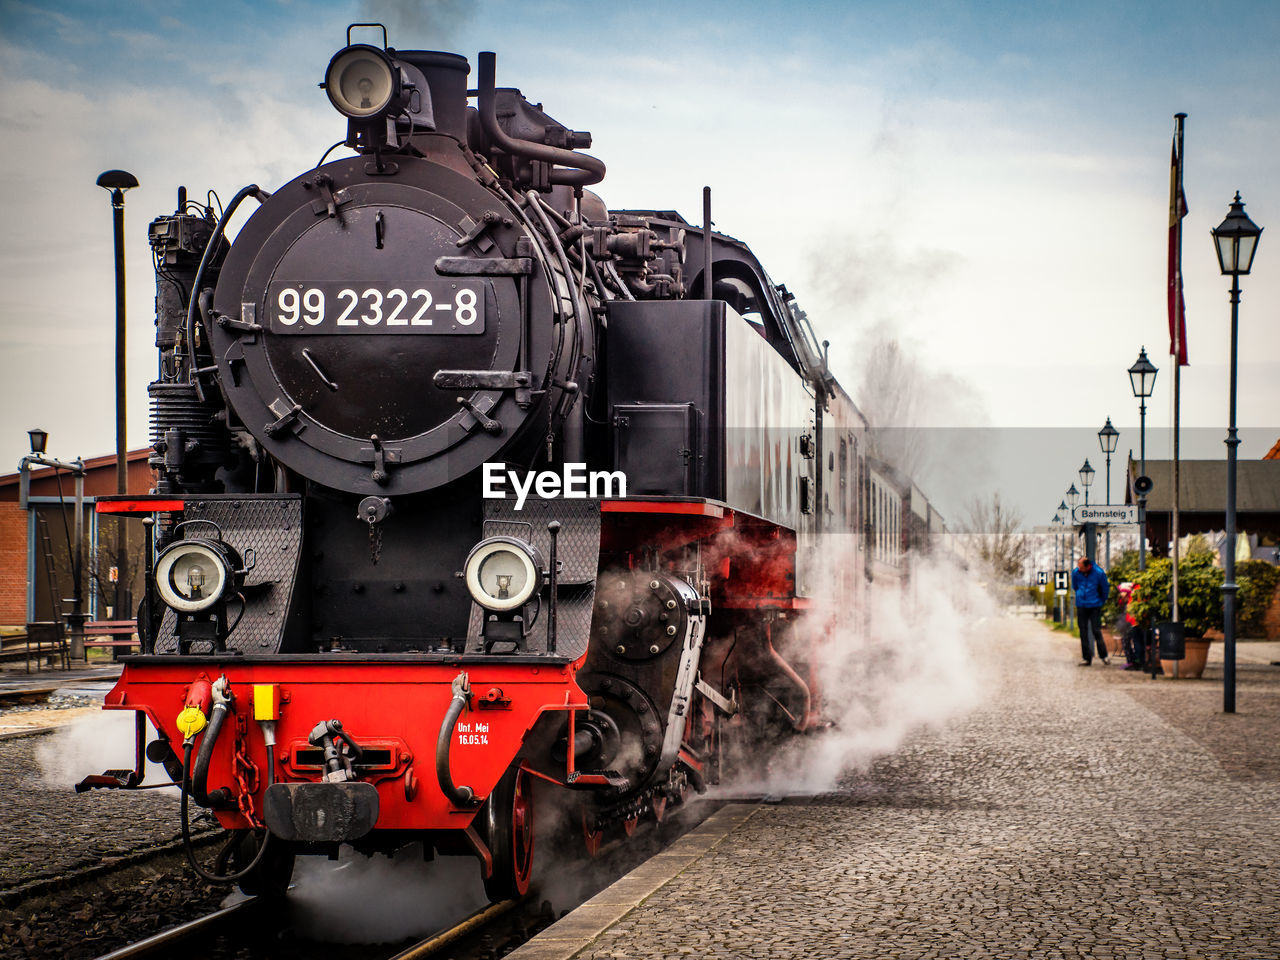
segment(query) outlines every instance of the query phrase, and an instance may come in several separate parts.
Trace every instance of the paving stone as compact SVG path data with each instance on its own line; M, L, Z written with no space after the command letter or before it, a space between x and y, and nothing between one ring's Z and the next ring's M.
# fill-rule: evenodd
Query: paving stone
M510 956L515 960L702 957L1066 958L1084 956L1141 960L1280 959L1280 886L1274 876L1280 842L1280 668L1241 664L1238 716L1223 716L1219 682L1156 680L1115 668L1077 669L1078 642L1025 621L988 624L989 641L978 651L987 685L981 707L939 731L919 733L862 772L849 773L831 793L763 805L692 862L588 943L564 942L560 953L544 952L537 939ZM574 922L578 937L591 924Z
M48 738L30 737L0 742L0 839L0 891L79 868L93 866L124 855L176 840L180 834L176 789L131 791L97 790L78 795L69 785L51 786L45 782L35 753Z

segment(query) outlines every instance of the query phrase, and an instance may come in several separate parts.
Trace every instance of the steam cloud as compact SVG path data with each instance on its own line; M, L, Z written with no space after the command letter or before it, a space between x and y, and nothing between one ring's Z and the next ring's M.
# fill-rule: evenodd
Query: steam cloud
M856 402L869 423L868 442L870 455L892 465L914 479L931 498L939 490L954 486L957 475L980 483L991 459L986 447L987 431L971 429L986 424L986 412L975 388L960 376L927 367L919 358L917 345L894 334L890 328L881 324L864 333L858 340L856 351L858 379ZM947 504L943 513L953 513L957 504Z
M35 752L45 787L59 790L72 787L86 776L103 773L107 769L132 769L135 762L135 712L113 710L93 713L80 717L52 734L43 737ZM170 784L170 779L160 765L148 763L144 784ZM147 742L157 737L154 728L147 724ZM151 791L171 794L177 799L177 788L171 791Z
M317 857L298 857L288 901L292 925L298 933L313 941L348 943L390 943L414 937L425 937L452 925L487 903L477 863L472 857L444 857L424 864L421 844L414 843L400 849L392 856L365 856L344 848L336 863Z
M461 30L474 14L478 5L464 0L363 0L360 9L360 20L381 23L387 27L390 46L406 49L448 49L457 43Z
M817 649L813 672L822 679L822 695L814 709L832 725L811 735L789 738L756 769L746 770L721 789L726 795L811 794L833 791L846 774L866 769L876 758L890 754L916 731L937 727L979 704L984 681L971 653L985 618L995 615L995 603L975 578L960 571L951 554L938 543L931 555L911 558L907 583L873 582L865 597L865 612L848 605L815 611L799 629L792 652L811 646ZM814 595L832 597L834 580L862 567L863 557L849 537L846 546L826 557L826 587Z

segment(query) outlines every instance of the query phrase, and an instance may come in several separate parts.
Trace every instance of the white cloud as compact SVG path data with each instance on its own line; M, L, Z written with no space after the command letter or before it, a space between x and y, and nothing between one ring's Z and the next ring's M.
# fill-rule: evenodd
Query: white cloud
M1188 109L1186 288L1193 367L1184 373L1185 415L1208 426L1224 419L1227 298L1207 238L1238 187L1261 225L1280 221L1280 186L1271 169L1280 144L1276 89L1231 100L1192 54L1167 67L1107 62L1109 46L1077 50L1080 25L1048 25L1063 39L1051 61L1013 32L986 61L959 36L878 35L874 8L832 9L824 34L793 29L785 7L764 7L749 16L709 15L674 35L645 10L601 11L587 24L573 4L486 4L430 36L392 37L400 46L498 45L498 84L519 86L560 121L591 131L610 174L599 190L612 206L674 208L697 220L703 183L713 185L717 227L750 243L775 279L796 291L852 380L858 335L887 322L919 348L924 366L964 376L978 387L996 424L1100 424L1107 415L1132 420L1124 371L1144 343L1165 371L1164 261L1171 112ZM127 199L130 336L130 442L146 442L145 386L152 374L150 265L143 224L172 207L179 182L199 197L210 186L226 196L248 181L273 188L310 166L344 129L313 84L342 38L347 8L309 5L287 32L266 36L254 20L227 20L197 57L174 42L192 30L157 6L114 27L128 44L115 72L78 53L105 49L93 25L50 9L7 3L49 31L44 48L0 42L1 217L10 228L0 240L0 468L25 450L25 429L38 422L51 431L57 455L94 454L112 449L110 207L93 181L100 170L123 166L143 182ZM1280 428L1280 252L1267 233L1242 303L1241 423ZM49 390L51 374L66 371L77 390ZM577 25L572 44L558 30L569 16Z

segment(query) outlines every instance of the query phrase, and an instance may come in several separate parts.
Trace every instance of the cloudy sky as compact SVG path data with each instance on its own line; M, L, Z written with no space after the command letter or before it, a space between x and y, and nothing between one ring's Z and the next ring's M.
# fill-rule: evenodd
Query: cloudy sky
M898 340L915 366L915 425L1000 428L1041 472L1002 481L1034 513L1065 489L1107 415L1122 432L1120 454L1136 444L1137 410L1124 373L1144 343L1161 371L1148 423L1167 427L1171 384L1164 300L1169 157L1175 112L1186 111L1186 291L1191 365L1183 373L1183 416L1192 455L1221 457L1227 393L1228 283L1218 273L1209 234L1238 188L1265 233L1241 303L1240 423L1249 429L1241 456L1259 457L1280 433L1280 238L1280 4L1180 2L735 2L611 4L549 0L401 3L265 0L221 3L0 1L0 357L0 472L26 452L26 428L44 426L56 457L94 456L114 450L111 217L108 197L93 181L104 168L127 168L142 182L126 199L129 302L129 445L146 445L146 385L154 376L147 221L174 207L177 185L227 198L248 181L273 189L311 165L345 128L316 85L351 20L384 20L395 46L498 53L498 84L517 86L567 125L590 130L610 173L599 189L610 206L676 208L696 220L704 182L714 187L716 227L751 244L776 281L788 284L832 345L833 366L856 394L861 360L878 341ZM1155 432L1148 455L1167 455L1166 435Z

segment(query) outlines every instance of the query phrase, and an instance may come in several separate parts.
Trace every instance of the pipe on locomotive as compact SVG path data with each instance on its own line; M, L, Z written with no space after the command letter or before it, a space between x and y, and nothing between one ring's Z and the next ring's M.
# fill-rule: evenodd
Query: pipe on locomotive
M199 399L204 400L203 390L197 370L197 360L195 342L195 330L197 311L204 312L207 308L201 304L201 286L210 262L216 254L228 223L235 210L246 197L253 196L262 204L272 195L255 184L250 184L238 191L224 209L206 246L195 275L189 300L185 329L188 360L188 377L195 386Z
M214 706L195 761L194 782L192 760L195 730L184 740L180 793L180 826L184 851L191 866L198 876L210 882L225 884L235 883L249 876L261 863L272 838L270 831L265 829L256 854L245 868L233 874L219 872L224 869L234 848L246 834L242 831L234 831L217 858L218 872L211 872L203 868L197 860L190 833L189 800L193 795L202 806L211 806L219 800L230 801L230 793L221 787L210 795L206 794L208 764L215 742L234 701L224 675L212 687Z
M478 55L478 111L483 130L495 146L509 154L558 165L571 169L550 170L549 183L580 187L600 182L605 176L605 164L598 158L579 152L510 137L500 128L496 113L496 55L488 50Z
M226 690L226 680L224 676L214 684L212 690L214 701L208 727L204 733L191 775L191 794L202 807L222 807L228 805L231 799L229 791L223 788L216 789L210 794L207 790L208 771L213 749L230 709L231 699Z
M449 763L450 749L454 728L463 709L467 706L470 696L469 678L463 671L454 680L452 686L453 696L447 710L438 735L436 757L436 770L438 783L443 793L455 806L464 808L478 804L479 800L471 787L453 784Z

